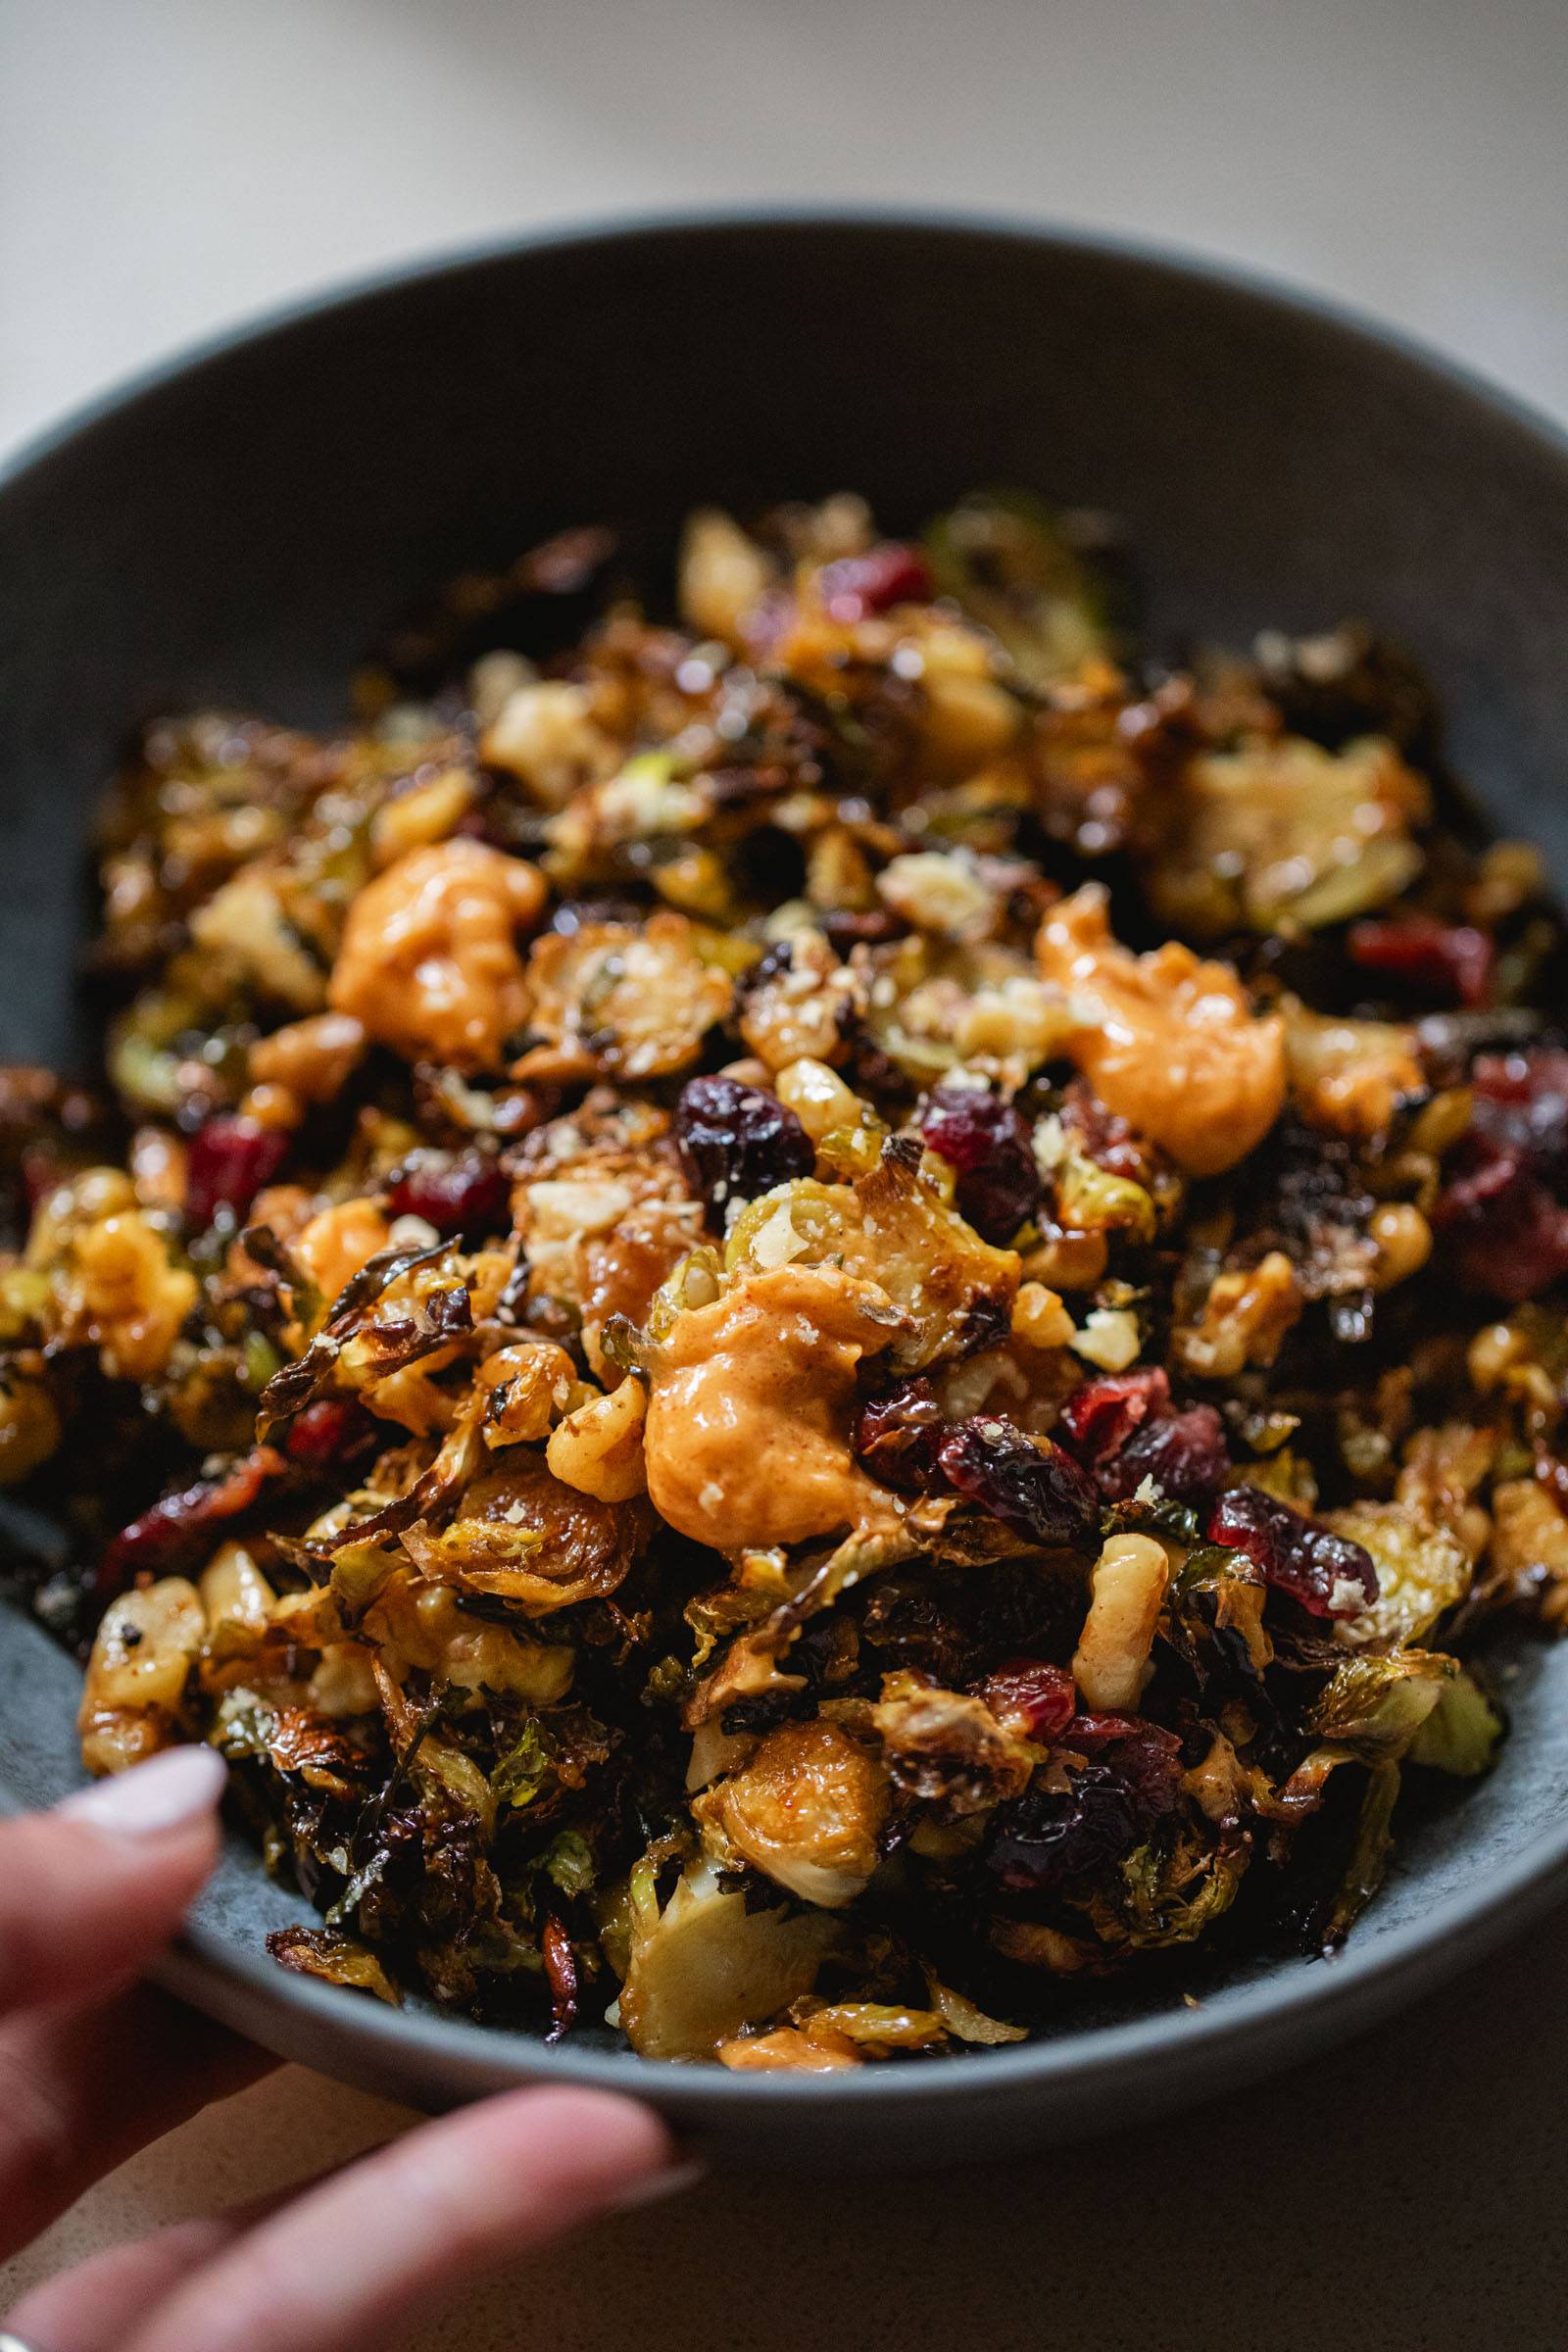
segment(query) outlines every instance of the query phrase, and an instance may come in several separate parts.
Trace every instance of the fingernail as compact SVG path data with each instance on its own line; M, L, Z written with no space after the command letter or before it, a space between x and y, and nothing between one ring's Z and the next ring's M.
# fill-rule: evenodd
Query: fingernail
M710 2169L702 2160L690 2159L643 2176L620 2191L609 2201L605 2210L612 2212L629 2211L660 2202L682 2193L706 2178Z
M60 1817L84 1823L113 1836L141 1837L158 1835L192 1822L216 1809L226 1782L227 1768L221 1756L206 1745L172 1748L123 1773L103 1780L66 1799L56 1810Z

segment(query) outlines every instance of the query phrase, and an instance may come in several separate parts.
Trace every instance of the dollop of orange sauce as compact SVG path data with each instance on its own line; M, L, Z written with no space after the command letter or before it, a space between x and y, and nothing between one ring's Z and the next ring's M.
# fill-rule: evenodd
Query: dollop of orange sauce
M889 1344L897 1318L878 1287L831 1268L787 1266L743 1277L717 1302L679 1315L653 1370L644 1440L649 1492L659 1513L681 1533L720 1550L787 1544L848 1527L894 1524L893 1499L858 1467L849 1442L857 1364Z
M1278 1117L1287 1094L1283 1023L1277 1014L1254 1018L1239 981L1226 964L1200 958L1182 943L1169 942L1150 954L1134 955L1111 937L1104 887L1090 883L1050 910L1036 938L1036 957L1044 977L1067 992L1078 1020L1065 1048L1104 1102L1195 1176L1212 1175L1234 1166L1250 1152Z

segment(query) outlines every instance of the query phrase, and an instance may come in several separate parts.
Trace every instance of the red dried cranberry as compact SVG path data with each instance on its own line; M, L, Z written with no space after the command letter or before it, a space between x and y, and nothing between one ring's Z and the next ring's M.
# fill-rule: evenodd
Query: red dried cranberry
M1017 1534L1046 1545L1081 1543L1099 1530L1099 1500L1087 1474L1062 1449L1046 1440L1033 1441L1011 1424L989 1417L976 1417L956 1425L941 1444L937 1458L942 1471L956 1492L976 1502Z
M1463 1284L1513 1302L1530 1298L1568 1272L1568 1213L1561 1197L1568 1188L1568 1050L1543 1049L1528 1053L1477 1056L1470 1075L1474 1098L1470 1126L1448 1158L1448 1180L1432 1212L1433 1224L1446 1235L1449 1259Z
M1533 1175L1559 1186L1568 1180L1568 1049L1542 1049L1535 1052L1477 1055L1469 1076L1474 1098L1470 1133L1499 1150L1517 1155Z
M798 1117L771 1094L721 1076L693 1078L683 1089L675 1114L676 1138L689 1177L720 1226L729 1202L750 1200L779 1184L809 1175L815 1164L814 1150Z
M1128 1500L1148 1477L1166 1497L1186 1502L1199 1501L1218 1485L1230 1467L1223 1426L1216 1408L1206 1403L1172 1412L1167 1373L1157 1367L1086 1384L1062 1406L1061 1427L1077 1454L1092 1470L1101 1494L1108 1500Z
M365 1450L374 1438L373 1428L364 1409L352 1400L321 1398L305 1407L292 1422L283 1441L285 1453L295 1462L312 1469L327 1469Z
M413 1215L422 1219L443 1236L494 1233L510 1224L510 1189L506 1175L494 1157L475 1149L453 1153L421 1149L411 1154L389 1180L388 1202L394 1215Z
M932 593L931 576L920 549L904 543L883 542L861 555L839 560L825 565L818 575L818 592L830 619L851 625L899 604L929 601Z
M1032 1740L1050 1742L1063 1733L1074 1716L1076 1700L1072 1676L1063 1669L1045 1661L1025 1658L1007 1660L985 1679L980 1693L994 1716L1006 1728Z
M1064 1730L1063 1743L1089 1752L1089 1761L1070 1773L1066 1789L1044 1788L1038 1779L1021 1796L997 1808L986 1858L989 1867L1005 1886L1022 1891L1048 1891L1123 1857L1176 1804L1181 1746L1175 1736L1155 1725L1119 1718L1097 1719L1079 1716Z
M1243 1485L1221 1495L1209 1514L1205 1532L1211 1543L1245 1553L1262 1573L1268 1585L1289 1595L1315 1617L1351 1617L1377 1599L1379 1587L1372 1558L1362 1545L1312 1524L1281 1501L1254 1487Z
M203 1550L212 1548L212 1527L252 1507L268 1480L284 1470L283 1458L270 1447L256 1447L221 1478L202 1480L161 1499L121 1531L105 1548L95 1582L100 1598L109 1598L122 1591L144 1570L161 1577L191 1564Z
M1107 1500L1124 1500L1133 1496L1148 1478L1164 1497L1193 1504L1208 1496L1230 1471L1230 1460L1223 1423L1215 1406L1202 1402L1159 1419L1152 1419L1134 1433L1114 1456L1097 1468L1097 1484Z
M905 1381L891 1392L864 1404L858 1418L855 1447L864 1466L880 1481L901 1491L918 1493L943 1483L936 1456L949 1428L929 1381L922 1377Z
M288 1152L288 1133L237 1115L220 1114L208 1119L193 1137L189 1148L185 1210L191 1228L204 1230L212 1224L220 1207L229 1210L237 1222L245 1214L258 1193L274 1178Z
M1061 1428L1081 1458L1092 1465L1117 1453L1138 1427L1169 1406L1169 1378L1162 1368L1155 1367L1086 1383L1068 1397L1060 1412Z
M1029 1123L1014 1105L1000 1096L978 1088L946 1087L937 1089L922 1107L917 1122L925 1144L957 1171L956 1201L961 1213L984 1240L1004 1247L1038 1207L1042 1190Z
M1070 1139L1082 1154L1108 1173L1143 1185L1150 1174L1150 1152L1126 1119L1108 1109L1083 1079L1073 1079L1064 1090L1060 1115Z
M1061 1738L1063 1745L1114 1764L1147 1819L1154 1819L1175 1808L1181 1768L1181 1741L1173 1732L1145 1718L1088 1711L1076 1714Z
M1360 968L1392 976L1440 1001L1476 1008L1490 1004L1495 947L1491 935L1471 925L1445 923L1432 916L1416 914L1394 919L1361 921L1352 926L1347 939L1349 956Z

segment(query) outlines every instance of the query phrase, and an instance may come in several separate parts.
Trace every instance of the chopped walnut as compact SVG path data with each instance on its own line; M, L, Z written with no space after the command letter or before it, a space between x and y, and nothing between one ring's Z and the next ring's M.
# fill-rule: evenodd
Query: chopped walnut
M1104 887L1091 883L1051 910L1038 933L1036 952L1042 972L1066 993L1076 1025L1066 1049L1106 1105L1158 1145L1192 1175L1215 1175L1234 1165L1255 1147L1277 1117L1285 1100L1284 1027L1278 1014L1254 1019L1235 973L1175 942L1139 956L1122 948L1110 934Z
M1274 1361L1287 1334L1300 1315L1304 1301L1292 1262L1281 1250L1269 1251L1254 1268L1223 1272L1212 1282L1200 1323L1175 1328L1170 1343L1174 1359L1191 1372L1204 1379L1234 1379L1248 1364L1268 1365Z
M200 1296L196 1278L188 1269L172 1264L167 1243L138 1209L130 1208L83 1224L73 1234L59 1285L63 1336L71 1343L96 1345L104 1371L111 1377L149 1382L165 1368L181 1327Z
M498 1068L507 1041L522 1022L527 994L514 935L537 924L548 897L544 879L535 866L465 837L412 852L366 887L351 906L328 995L335 1010L358 1017L368 1035L411 1058L429 1058L470 1070Z
M368 1042L364 1024L346 1012L326 1012L293 1022L257 1041L250 1054L250 1072L253 1083L281 1086L307 1103L320 1104L334 1101L364 1057Z
M562 1482L604 1502L622 1502L646 1491L647 1483L643 1436L648 1393L639 1379L626 1377L611 1394L592 1396L564 1419L551 1435L546 1450L549 1468Z
M721 640L741 650L745 647L747 622L773 583L773 568L760 548L721 510L710 508L693 511L686 524L678 557L678 597L682 618L702 637Z
M1073 1676L1091 1710L1120 1713L1135 1708L1149 1675L1150 1654L1169 1576L1169 1563L1163 1547L1151 1537L1122 1533L1106 1540L1093 1573L1091 1603L1073 1659Z
M1287 1064L1292 1098L1305 1122L1329 1133L1369 1141L1386 1132L1402 1101L1419 1095L1426 1087L1414 1031L1400 1024L1320 1017L1291 999L1284 1006Z
M475 1382L486 1397L481 1426L485 1443L493 1448L543 1441L562 1414L570 1408L582 1386L571 1358L562 1347L548 1341L525 1341L490 1355L478 1368Z

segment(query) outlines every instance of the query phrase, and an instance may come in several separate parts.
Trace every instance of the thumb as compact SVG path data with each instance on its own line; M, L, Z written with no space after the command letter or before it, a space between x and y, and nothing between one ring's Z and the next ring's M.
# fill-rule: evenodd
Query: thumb
M0 2015L22 2007L52 2005L98 1994L136 1973L176 1931L186 1908L214 1865L218 1844L217 1809L226 1778L224 1763L210 1747L177 1747L76 1794L52 1811L0 1823Z

